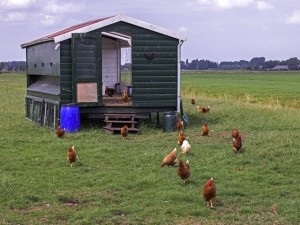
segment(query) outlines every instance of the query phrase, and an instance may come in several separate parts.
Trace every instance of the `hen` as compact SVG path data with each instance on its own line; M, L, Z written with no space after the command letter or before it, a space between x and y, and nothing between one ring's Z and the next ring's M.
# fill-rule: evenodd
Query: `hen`
M235 153L239 152L242 147L242 140L240 134L238 137L233 139L233 150Z
M184 123L182 119L178 118L177 119L177 129L179 130L183 130L184 128Z
M128 101L128 97L127 92L128 91L124 90L123 89L121 97L121 101L124 103Z
M208 124L207 123L203 123L205 124L203 125L201 130L202 132L202 136L208 136L209 132Z
M174 166L176 164L177 160L177 150L175 147L170 153L165 156L160 165L160 167L166 166L164 165L171 166L169 165Z
M183 180L183 183L186 183L188 180L190 176L190 170L189 161L187 160L185 164L184 164L182 160L180 158L179 164L179 168L178 166L177 172L178 176Z
M186 139L183 131L181 130L178 136L178 145L180 145L180 147L185 139Z
M212 178L208 180L202 190L202 194L204 198L207 202L209 202L211 208L213 208L214 200L215 202L216 193L216 189L214 183L213 178Z
M60 126L58 126L55 131L57 137L60 138L64 138L65 134L65 130L63 128L62 130Z
M209 112L210 110L210 106L206 107L201 106L197 106L198 111L204 114Z
M195 105L195 99L191 99L191 104Z
M106 87L105 92L105 94L109 96L110 97L112 97L115 91L113 88L110 88Z
M124 140L128 135L128 129L127 125L125 125L121 128L120 132L123 137Z
M73 164L74 163L78 160L78 157L74 149L74 146L71 147L70 145L68 149L68 154L67 159L69 162L72 168Z
M238 138L239 134L238 128L237 130L235 127L232 129L232 138L234 139Z
M191 148L191 146L187 140L184 140L181 146L181 148L182 154L186 155L187 154L190 152Z

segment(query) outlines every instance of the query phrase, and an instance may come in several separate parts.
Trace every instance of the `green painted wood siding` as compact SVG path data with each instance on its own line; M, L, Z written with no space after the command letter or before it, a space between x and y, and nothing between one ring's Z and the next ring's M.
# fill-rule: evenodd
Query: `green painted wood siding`
M158 33L129 24L122 22L121 22L93 31L99 33L104 31L109 32L116 32L123 33L132 37L132 91L133 107L174 107L175 110L177 106L177 54L178 40ZM149 55L154 54L154 58L150 63L144 55Z
M134 106L139 107L172 107L176 108L177 104L177 54L178 40L150 31L136 27L133 29L132 44L132 74L133 90L132 88L133 102ZM145 57L153 55L155 57L150 61Z
M72 96L73 92L72 81L72 56L71 39L69 39L62 42L61 41L60 50L60 102L62 105L65 104L72 103Z
M177 53L178 40L143 28L122 22L118 22L118 23L89 32L96 34L101 35L101 32L117 32L132 36L132 91L133 107L174 107L175 110L177 106ZM61 85L61 104L72 103L72 62L71 39L61 42L60 58L61 57L60 73ZM150 55L153 53L154 57L150 64L144 54ZM102 74L98 75L102 78ZM100 68L100 73L103 72Z

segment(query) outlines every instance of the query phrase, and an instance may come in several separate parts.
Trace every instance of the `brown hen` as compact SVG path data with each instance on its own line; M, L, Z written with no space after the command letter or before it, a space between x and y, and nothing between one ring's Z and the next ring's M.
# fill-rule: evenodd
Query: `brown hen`
M62 130L60 126L58 126L55 131L57 137L60 138L64 138L65 134L65 130L63 128Z
M177 129L179 130L183 130L184 128L184 123L182 119L178 118L177 119Z
M240 134L238 137L233 139L233 150L235 153L239 152L242 147L242 140Z
M171 166L169 165L174 166L176 164L177 160L177 150L175 147L170 153L165 156L160 165L160 167L166 166L164 165Z
M206 107L201 106L197 106L198 111L204 114L209 112L210 110L210 106Z
M234 139L238 138L239 134L239 133L238 129L234 127L232 130L232 138Z
M71 145L68 149L68 154L67 159L69 162L72 168L73 164L74 163L78 160L78 157L74 149L74 146L71 147Z
M128 135L128 129L127 125L124 125L120 130L120 132L124 140Z
M202 136L208 136L209 132L208 124L205 122L202 127L201 132L202 130Z
M121 101L124 103L128 101L128 97L127 92L128 91L124 90L123 89L121 97Z
M178 166L177 172L178 176L183 180L183 183L186 183L188 180L190 176L190 170L189 161L187 160L185 164L184 164L182 160L180 158L179 164L179 168Z
M208 180L202 190L202 194L204 198L207 202L209 202L211 208L213 208L214 200L215 202L216 193L216 189L214 183L213 178L212 178Z
M180 145L180 147L185 139L186 139L183 131L181 130L178 136L178 145Z

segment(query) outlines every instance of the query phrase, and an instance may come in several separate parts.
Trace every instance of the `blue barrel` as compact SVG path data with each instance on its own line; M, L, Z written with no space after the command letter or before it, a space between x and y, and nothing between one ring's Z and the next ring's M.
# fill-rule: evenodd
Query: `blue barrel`
M61 107L60 116L60 124L61 128L66 130L66 131L70 133L74 132L78 132L80 129L80 111L78 106L70 105L64 105Z
M166 132L175 132L177 129L177 116L175 111L171 111L169 112L164 112L163 115L162 119L163 125L163 131Z

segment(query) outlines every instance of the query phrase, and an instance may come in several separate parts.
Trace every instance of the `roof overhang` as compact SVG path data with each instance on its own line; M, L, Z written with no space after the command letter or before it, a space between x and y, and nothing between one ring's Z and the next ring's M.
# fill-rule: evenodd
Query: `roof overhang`
M187 37L181 33L177 33L172 31L152 24L136 19L127 16L121 15L116 15L116 16L104 18L105 19L99 19L94 21L86 22L87 25L75 27L74 29L67 29L45 37L38 39L34 41L22 44L21 47L24 48L32 45L54 40L55 44L71 38L72 37L72 33L87 33L100 28L105 27L118 22L125 22L136 26L156 32L165 35L179 40L179 42L183 42L186 41Z
M115 32L102 32L101 34L105 37L107 37L115 39L119 41L121 45L121 47L131 47L131 37L126 35Z

